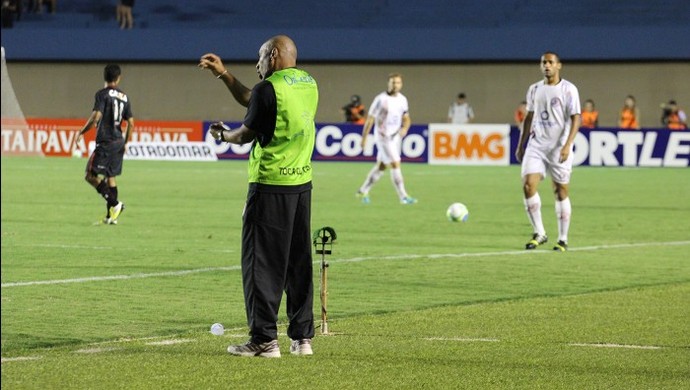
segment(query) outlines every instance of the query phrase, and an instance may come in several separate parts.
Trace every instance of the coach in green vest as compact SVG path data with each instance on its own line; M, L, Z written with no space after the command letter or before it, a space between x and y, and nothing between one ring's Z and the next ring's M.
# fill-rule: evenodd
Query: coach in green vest
M241 127L232 130L221 122L211 124L209 131L216 140L238 144L253 142L249 160L249 187L243 218L242 241L242 265L244 293L250 338L245 344L228 346L228 353L241 356L280 357L277 335L278 310L284 290L287 296L288 335L291 339L290 352L297 355L312 355L311 339L314 335L312 266L310 225L312 178L311 158L315 139L314 119L318 103L318 91L316 82L310 74L296 67L297 50L293 41L287 36L276 36L265 42L259 50L259 58L256 68L261 81L250 90L230 73L217 55L210 53L201 57L199 67L211 70L214 76L223 81L236 100L248 109Z

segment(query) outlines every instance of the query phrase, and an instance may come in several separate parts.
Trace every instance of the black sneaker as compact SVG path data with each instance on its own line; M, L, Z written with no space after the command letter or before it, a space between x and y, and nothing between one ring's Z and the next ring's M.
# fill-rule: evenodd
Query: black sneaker
M527 250L531 250L535 249L539 246L544 244L548 241L548 237L545 235L539 235L538 233L534 233L532 239L526 244L526 248Z
M567 242L560 240L559 240L553 248L554 251L559 251L563 252L567 251L568 246Z
M259 344L254 343L250 341L244 344L238 345L231 345L226 349L230 354L238 356L252 357L256 356L259 357L276 358L281 357L280 351L277 340L271 340L271 341Z

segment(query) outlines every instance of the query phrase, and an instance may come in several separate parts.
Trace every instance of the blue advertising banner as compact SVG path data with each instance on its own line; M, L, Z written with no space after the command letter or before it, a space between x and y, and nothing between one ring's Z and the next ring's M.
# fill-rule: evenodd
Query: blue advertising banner
M376 153L374 137L371 133L368 137L363 149L361 143L363 126L339 123L318 123L313 160L318 161L376 161ZM401 148L403 162L428 162L427 126L419 125L412 125L407 135L403 140ZM228 143L220 143L212 138L208 131L211 122L203 122L203 136L207 143L215 145L215 150L219 159L246 159L251 148L251 144L239 145L232 145ZM225 122L232 128L238 128L242 123L236 122Z
M574 141L574 165L591 166L657 167L690 167L690 131L686 130L680 131L676 130L660 129L629 130L614 128L599 128L597 129L580 129ZM517 164L514 154L519 136L519 132L515 126L511 132L511 164Z
M598 129L581 129L576 136L574 144L574 165L593 166L659 167L690 167L690 130L676 131L665 129L624 130L615 128L600 128ZM373 135L367 136L367 142L362 149L361 140L362 126L338 123L318 123L314 155L314 161L376 161L376 151ZM402 161L407 162L427 163L429 159L429 134L427 125L412 125L408 134L402 141ZM203 125L203 139L210 145L214 145L218 159L246 159L252 144L236 145L216 142L207 131L211 122L205 121ZM510 164L517 164L514 154L519 136L518 127L510 127ZM241 126L239 122L226 122L232 129Z

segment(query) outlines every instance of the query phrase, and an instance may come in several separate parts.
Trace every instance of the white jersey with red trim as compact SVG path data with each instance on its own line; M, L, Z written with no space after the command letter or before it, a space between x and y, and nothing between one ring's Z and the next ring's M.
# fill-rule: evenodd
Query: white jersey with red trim
M386 136L392 136L398 133L402 125L402 118L409 110L407 98L403 94L399 93L395 95L390 95L385 91L376 96L369 110L369 115L375 118L374 132Z
M557 85L549 85L542 80L531 85L528 90L526 99L527 103L527 111L534 111L530 133L530 145L549 149L563 146L568 138L572 121L571 116L581 113L581 109L578 89L575 85L563 78Z

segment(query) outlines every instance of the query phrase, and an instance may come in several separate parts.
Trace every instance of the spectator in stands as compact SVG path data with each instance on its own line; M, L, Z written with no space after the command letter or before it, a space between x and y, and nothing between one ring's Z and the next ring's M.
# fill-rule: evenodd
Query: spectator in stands
M587 99L584 103L583 110L581 114L581 128L594 128L598 127L598 111L596 111L594 103L592 99Z
M133 18L132 9L134 5L134 0L119 0L116 11L117 13L117 22L119 23L120 29L131 29L133 26Z
M634 96L629 95L625 98L624 105L619 114L618 126L622 129L633 129L640 130L640 115L639 110L636 106L636 102Z
M2 0L1 11L1 26L3 29L8 28L13 28L14 24L15 15L17 15L16 1L6 0Z
M56 4L57 0L29 0L29 11L36 13L42 13L44 5L47 5L49 12L53 14L56 13Z
M688 128L687 123L687 117L684 111L679 108L675 100L671 100L666 104L662 104L661 106L663 110L662 123L666 128L673 130L682 130Z
M359 95L352 95L348 104L342 107L342 112L344 113L346 122L353 124L363 125L365 123L366 115L366 110L365 106L361 103L361 99Z
M527 105L526 101L521 101L514 113L514 117L515 123L517 127L521 128L527 113Z
M465 93L459 93L456 100L450 106L448 113L448 123L460 124L469 123L474 120L474 113L472 108L466 100L466 96Z

